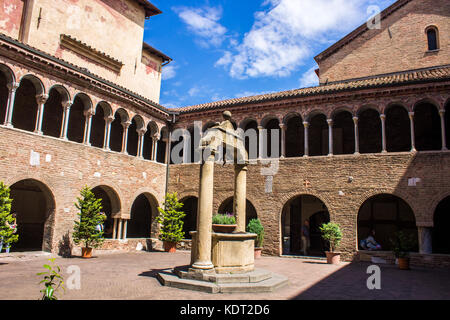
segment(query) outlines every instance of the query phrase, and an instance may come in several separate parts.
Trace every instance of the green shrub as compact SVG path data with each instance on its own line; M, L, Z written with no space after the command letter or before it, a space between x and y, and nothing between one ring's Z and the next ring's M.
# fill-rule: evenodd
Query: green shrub
M249 222L248 226L247 224L247 232L257 234L257 237L255 243L255 247L261 247L263 246L264 236L264 228L262 225L260 220L258 219L252 219Z
M319 228L322 234L322 238L330 243L330 251L333 252L338 247L339 247L341 239L342 239L342 233L338 224L329 222L331 223L324 224Z
M78 202L74 204L79 211L78 216L80 221L75 221L74 230L72 237L76 244L83 243L86 248L97 248L104 242L103 231L96 230L97 225L102 224L107 217L99 211L102 209L101 202L102 199L97 199L89 187L85 186L81 191L81 197L77 198Z
M184 237L183 227L184 223L183 219L186 214L180 210L183 206L183 203L180 203L177 198L177 193L170 193L165 196L164 208L158 207L158 210L160 214L157 218L157 222L161 224L161 228L159 236L159 240L170 242L177 242L181 241Z
M63 278L60 274L61 270L59 266L54 265L55 258L49 258L50 264L45 264L42 266L48 270L44 272L38 273L36 275L44 275L44 279L39 282L39 284L45 283L44 284L45 287L41 290L42 296L41 300L58 300L56 296L55 297L55 292L60 288L65 289L63 285L64 283ZM56 288L54 287L56 284Z
M0 181L0 241L3 240L3 245L7 247L13 243L18 241L18 235L16 234L17 228L15 220L11 213L11 208L12 200L10 197L10 189Z
M409 256L409 252L413 251L416 248L417 244L416 237L412 234L408 234L402 231L398 231L395 233L395 237L391 240L391 242L393 246L393 251L396 258L405 258Z
M213 224L232 225L236 224L236 219L234 215L228 213L226 214L217 214L213 216L212 221Z

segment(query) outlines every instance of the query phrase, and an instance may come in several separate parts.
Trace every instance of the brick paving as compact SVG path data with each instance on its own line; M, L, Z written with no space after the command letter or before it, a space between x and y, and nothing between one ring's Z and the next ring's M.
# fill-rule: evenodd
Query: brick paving
M209 294L161 286L155 276L157 272L168 271L174 266L187 265L190 260L190 252L178 252L174 254L159 252L136 252L132 253L108 253L94 254L94 258L87 260L76 257L70 258L56 257L56 263L62 268L65 279L69 276L66 272L69 265L78 265L81 271L81 290L67 290L59 295L59 299L92 299L97 300L110 299L191 300L221 299L238 300L259 300L272 299L276 300L301 299L450 299L450 270L415 269L402 271L391 265L381 265L381 290L368 290L366 286L368 275L366 271L369 263L343 263L339 266L327 265L324 261L274 257L263 257L255 262L257 267L284 275L289 278L289 285L272 293L250 294ZM43 265L50 255L32 256L25 256L10 258L3 255L0 259L0 300L13 299L34 300L39 298L40 285L38 283L42 278L35 274L44 270Z

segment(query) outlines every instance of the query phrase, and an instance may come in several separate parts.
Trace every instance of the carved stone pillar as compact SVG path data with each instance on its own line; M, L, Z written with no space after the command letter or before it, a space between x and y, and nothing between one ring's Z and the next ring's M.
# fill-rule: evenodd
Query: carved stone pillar
M42 135L42 126L44 110L45 104L49 97L50 96L46 94L36 95L36 99L38 106L37 111L37 115L36 120L34 133L36 133Z
M143 150L144 140L144 136L146 132L146 129L144 128L137 131L138 133L138 144L137 157L139 158L143 158Z
M333 154L333 120L331 119L327 119L328 126L329 140L329 151L328 156L332 156Z
M192 265L192 269L209 270L214 268L211 258L211 246L212 242L211 233L213 202L214 165L215 155L213 151L201 165L200 174L200 184L197 225L197 252L194 263Z
M286 125L283 123L282 123L279 125L281 130L281 157L282 159L285 158L286 154Z
M411 144L411 152L415 152L416 151L415 144L415 138L414 121L414 112L410 112L408 113L410 120L410 126Z
M63 111L63 123L61 129L61 133L60 138L64 140L68 140L67 135L69 120L70 113L70 109L73 103L73 101L66 101L62 103Z
M129 154L127 152L128 132L128 129L131 124L131 121L125 121L127 122L122 122L121 124L123 128L122 148L121 152L125 154Z
M157 154L158 144L159 136L157 135L152 137L153 144L152 147L152 153L151 160L156 162L157 160Z
M259 159L263 159L264 154L263 150L264 152L264 127L262 126L258 126L259 144L258 148L259 146L258 155Z
M386 127L385 122L386 118L385 114L381 114L380 117L382 128L382 153L386 153L387 152L386 143Z
M92 117L93 115L92 110L88 110L84 112L85 118L85 128L84 135L83 144L90 146L90 139L92 123Z
M432 228L428 227L418 227L419 243L419 249L420 253L427 254L431 254L432 252L432 237L431 233Z
M447 144L446 139L446 135L445 118L445 110L439 110L440 117L441 121L441 125L442 143L442 151L444 151L448 150L446 144ZM448 128L449 129L450 131L450 128Z
M103 149L109 151L110 151L110 139L111 125L115 118L113 116L109 116L105 118L105 132L103 145Z
M246 164L235 164L235 172L234 195L233 204L234 212L236 216L237 224L236 232L238 233L242 232L243 233L245 232L246 224L246 189L247 173L248 169Z
M20 83L14 82L6 84L9 90L9 91L5 121L5 125L12 128L13 127L12 123L12 119L14 106L16 92L20 85Z
M360 154L359 149L359 133L358 122L359 118L355 116L356 117L353 117L354 126L354 130L355 148L355 153L356 155Z
M309 122L305 121L303 122L304 128L304 157L308 157L309 155Z
M115 218L112 220L114 220L113 229L113 233L112 238L115 239L116 239L117 235L117 220L119 219Z

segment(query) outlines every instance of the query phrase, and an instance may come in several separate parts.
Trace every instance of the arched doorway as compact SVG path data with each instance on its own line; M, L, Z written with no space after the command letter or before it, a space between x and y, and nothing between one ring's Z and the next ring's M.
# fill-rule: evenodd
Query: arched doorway
M68 140L75 142L82 143L84 139L85 127L86 120L85 111L89 110L92 105L91 101L87 95L80 93L75 97L74 102L70 108L68 126L67 136Z
M121 207L119 198L116 192L110 187L101 185L96 187L92 189L92 191L97 199L101 199L101 203L102 207L101 211L105 213L107 217L104 223L104 237L108 239L112 239L113 233L114 221L112 217L117 215L120 213Z
M450 226L450 196L448 196L439 203L435 211L434 216L434 226L432 232L432 247L433 253L444 254L450 254L450 239L448 229L449 224Z
M364 202L359 211L358 216L358 246L360 250L360 241L369 237L371 230L375 230L375 240L380 244L383 251L389 251L393 249L391 239L394 239L395 232L400 231L413 235L417 238L418 233L414 213L408 204L403 200L396 196L388 194L381 194L372 197Z
M124 109L118 109L115 113L113 122L111 123L110 136L109 146L110 150L117 152L122 152L123 136L124 130L123 123L126 123L128 120L128 115Z
M106 127L106 119L111 116L112 111L110 105L105 102L101 102L97 105L95 113L92 117L90 140L91 146L99 148L104 148L104 142Z
M63 112L64 114L62 103L69 100L69 96L67 92L63 87L59 86L55 86L50 90L49 97L44 106L42 129L43 134L48 136L57 137L57 138L61 136L61 131L63 119Z
M415 107L414 112L415 147L419 151L442 150L442 142L441 123L440 116L438 112L438 108L434 105L429 103L420 103Z
M227 199L220 205L218 212L219 213L223 214L230 213L234 213L233 204L233 197L231 197ZM256 210L252 203L247 199L246 202L246 227L251 219L255 219L258 217L257 214Z
M53 214L55 206L53 196L50 190L42 183L33 179L26 179L15 183L10 187L11 191L12 205L11 212L16 214L19 238L18 242L12 245L11 251L40 251L42 250L49 251L51 247L51 240L50 238L52 226L52 219L49 219Z
M299 195L287 201L283 208L282 217L282 238L283 254L292 254L296 255L303 254L301 231L307 219L309 223L310 237L310 247L306 255L325 256L324 252L327 248L322 240L320 233L319 228L323 223L328 223L330 219L327 207L319 198L311 195Z
M19 88L17 89L14 104L12 119L12 123L14 127L20 129L32 132L35 130L37 115L38 105L36 97L44 92L43 86L39 79L33 76L28 75L21 80Z
M185 233L184 238L187 239L191 239L190 231L194 231L198 228L196 226L197 220L198 198L193 196L185 198L179 202L183 203L182 211L183 209L183 211L186 215L184 219L183 232Z
M143 193L138 196L133 203L130 214L130 219L127 224L127 238L151 238L151 230L153 219L156 215L157 201L151 194Z

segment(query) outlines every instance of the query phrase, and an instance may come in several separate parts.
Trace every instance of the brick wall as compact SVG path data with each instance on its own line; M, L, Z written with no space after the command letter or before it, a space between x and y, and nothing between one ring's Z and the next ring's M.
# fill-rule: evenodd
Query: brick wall
M130 219L131 206L136 198L143 193L147 193L153 196L158 203L162 202L165 189L165 165L143 160L130 156L114 152L110 152L76 143L49 137L39 136L35 134L15 129L0 128L0 180L10 185L25 179L34 179L41 182L47 190L48 200L54 204L53 214L47 219L44 243L44 248L53 252L58 252L59 245L68 231L72 233L74 220L77 216L77 210L74 205L82 187L87 185L93 188L100 185L108 186L116 192L120 201L121 211L115 216L125 219ZM30 165L31 151L39 155L39 165ZM157 231L154 225L152 231L152 237L157 237Z
M393 72L448 64L450 60L450 39L448 35L450 31L449 17L450 13L450 2L445 0L413 0L388 17L381 21L381 29L369 30L352 41L330 56L319 62L321 83L368 76ZM440 39L440 52L428 52L427 37L424 29L433 24L439 29Z
M278 173L273 177L273 193L265 193L265 178L260 172L262 165L250 165L247 179L247 198L254 206L266 230L266 236L264 250L265 254L279 255L282 251L281 236L281 220L283 208L287 201L298 195L309 194L318 197L328 208L331 220L340 224L344 234L341 249L345 259L351 259L357 248L357 218L359 209L366 200L375 195L382 193L394 194L406 201L414 212L417 225L431 227L433 223L433 213L438 203L450 193L450 152L434 152L412 153L400 153L356 155L347 155L326 157L295 158L280 160ZM195 164L171 165L170 172L169 192L177 191L180 199L192 195L198 196L199 165ZM217 211L222 202L233 195L233 165L215 165L214 210ZM421 178L421 182L415 187L408 187L408 180L411 176ZM309 188L304 185L305 179L310 182ZM348 182L348 176L353 176L353 182ZM339 195L339 191L343 191L343 195Z

